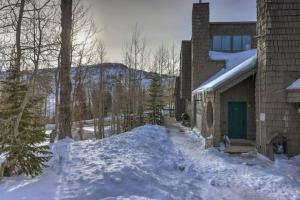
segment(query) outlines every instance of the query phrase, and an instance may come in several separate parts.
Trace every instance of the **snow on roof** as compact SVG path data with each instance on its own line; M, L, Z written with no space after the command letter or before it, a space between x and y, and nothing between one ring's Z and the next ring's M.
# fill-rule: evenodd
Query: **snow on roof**
M211 60L216 61L225 60L226 64L221 70L193 91L193 93L196 93L206 91L211 91L215 89L221 85L228 80L246 71L255 67L257 59L257 53L256 49L251 49L253 50L249 50L237 53L226 53L220 52L210 51L209 55L211 59Z
M287 90L295 90L300 89L300 79L297 80L288 87Z

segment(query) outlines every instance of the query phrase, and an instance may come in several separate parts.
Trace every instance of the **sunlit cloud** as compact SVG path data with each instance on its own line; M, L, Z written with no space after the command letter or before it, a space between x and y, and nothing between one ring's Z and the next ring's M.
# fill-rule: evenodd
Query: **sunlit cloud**
M87 0L92 6L97 24L103 30L100 34L102 39L107 46L108 56L108 60L115 62L122 62L122 45L130 36L130 31L135 24L138 24L142 32L147 38L149 48L156 49L162 42L170 45L174 42L179 49L181 39L191 39L191 24L192 4L200 1L192 0ZM252 21L256 20L256 0L210 0L211 6L210 15L210 21ZM207 2L207 0L203 0L203 2Z

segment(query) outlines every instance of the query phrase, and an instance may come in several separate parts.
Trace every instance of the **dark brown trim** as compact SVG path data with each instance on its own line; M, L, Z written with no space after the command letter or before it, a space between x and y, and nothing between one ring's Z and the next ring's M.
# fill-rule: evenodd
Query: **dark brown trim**
M234 25L237 24L235 25L248 24L255 24L258 22L254 21L241 21L237 22L210 22L210 25Z
M300 89L288 89L286 90L290 93L300 93Z

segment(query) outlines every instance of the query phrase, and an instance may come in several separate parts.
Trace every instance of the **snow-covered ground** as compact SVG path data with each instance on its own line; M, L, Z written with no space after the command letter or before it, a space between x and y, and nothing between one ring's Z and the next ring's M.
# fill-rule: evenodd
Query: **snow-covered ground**
M203 149L205 145L202 138L198 138L192 130L186 134L188 135L180 134L175 130L170 131L170 138L179 148L184 155L192 164L194 168L202 177L208 185L202 188L202 194L205 199L237 199L256 200L260 199L267 200L267 199L274 200L278 199L283 200L293 199L298 200L300 199L300 156L289 159L283 156L277 158L275 162L273 162L261 155L249 154L245 154L241 156L232 156L219 151L215 148L207 149Z
M206 199L213 200L226 199L230 200L245 199L292 199L296 200L300 198L300 156L292 159L279 158L273 163L262 156L254 157L233 157L213 149L203 150L203 140L192 132L183 134L174 129L167 129L163 127L146 125L133 130L133 131L99 141L94 140L79 142L75 142L71 140L63 140L51 146L54 156L49 162L49 166L42 176L32 179L23 177L7 178L0 181L0 200L58 200L62 199L95 200L104 199L108 200L117 199L180 199L187 200Z

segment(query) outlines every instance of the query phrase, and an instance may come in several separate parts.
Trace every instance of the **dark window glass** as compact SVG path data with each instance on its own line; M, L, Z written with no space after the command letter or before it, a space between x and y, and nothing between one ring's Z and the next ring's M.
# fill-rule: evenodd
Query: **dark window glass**
M221 36L213 36L213 50L221 50L222 49Z
M242 36L233 36L233 50L238 51L238 50L242 50Z
M251 36L243 36L243 48L244 50L248 50L251 49Z
M231 50L231 36L222 36L222 50Z

